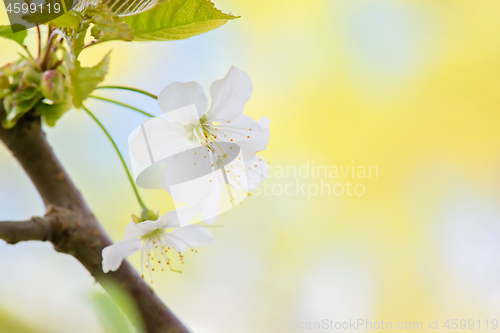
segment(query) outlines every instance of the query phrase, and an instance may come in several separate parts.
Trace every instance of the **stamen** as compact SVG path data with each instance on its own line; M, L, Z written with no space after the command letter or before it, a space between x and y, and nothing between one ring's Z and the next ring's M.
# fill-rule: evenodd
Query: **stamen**
M167 251L171 249L170 247L167 247L167 250L163 253L166 263L170 269L172 271L178 273L182 273L182 271L176 270L171 267L170 260L167 255ZM167 245L169 242L166 236L166 234L162 234L164 235L161 235L160 240L161 243L165 243Z
M162 254L162 250L158 248L158 246L157 245L154 249L155 256L158 258L158 262L161 266L161 270L164 271L164 267L162 262L161 260L162 256L160 255L158 255L158 251L161 255ZM157 236L157 240L160 244L161 246L161 241Z
M144 265L145 246L145 241L142 242L141 259L141 274L143 279L144 279L144 275L143 271Z
M152 271L151 269L150 254L150 250L149 245L150 247L150 242L148 241L146 241L146 247L148 254L147 260L148 264L147 268L149 268L149 272L151 283L153 283Z

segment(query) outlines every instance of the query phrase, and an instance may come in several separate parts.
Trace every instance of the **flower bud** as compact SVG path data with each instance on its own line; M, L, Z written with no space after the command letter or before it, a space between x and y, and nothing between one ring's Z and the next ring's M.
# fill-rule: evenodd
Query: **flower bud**
M56 123L58 119L62 117L62 115L70 109L72 104L70 99L60 103L50 105L42 102L37 104L35 107L35 112L42 116L45 121L47 125L53 127Z
M0 74L0 92L6 89L9 89L10 86L9 79L5 74L1 73Z
M22 82L25 87L37 87L40 83L42 75L42 73L32 67L27 67L24 71L22 75Z
M43 73L42 78L41 87L41 91L44 97L51 100L55 103L59 103L63 101L65 97L65 89L64 85L65 83L64 76L56 70L48 70Z
M154 221L158 219L158 215L156 214L155 213L153 210L149 210L148 213L148 220Z

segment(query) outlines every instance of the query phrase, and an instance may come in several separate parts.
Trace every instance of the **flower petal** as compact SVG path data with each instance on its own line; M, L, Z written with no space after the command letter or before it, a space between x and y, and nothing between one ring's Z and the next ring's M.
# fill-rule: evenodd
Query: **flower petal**
M161 216L158 220L160 227L166 229L175 228L180 226L189 224L203 208L199 205L187 205L179 207L175 210L167 212L165 215Z
M184 252L192 248L200 246L205 245L213 244L215 242L212 233L206 228L202 226L198 225L189 225L189 226L177 228L172 231L172 232L165 234L165 237L178 252Z
M162 216L161 215L158 219L159 225L161 225L161 229L162 228L166 229L173 228L180 226L178 216L175 210L168 212Z
M201 205L201 221L213 222L218 215L232 208L243 200L240 196L247 197L247 192L231 190L228 186L226 173L241 161L240 169L245 170L239 146L233 143L220 142L208 148L200 147L183 152L164 160L165 168L162 177L162 185L172 197L177 208L183 208L182 203L186 203L190 206L195 205ZM182 226L200 221L180 217L180 225ZM243 181L246 185L246 177Z
M102 264L102 268L104 273L108 273L110 271L116 271L121 265L121 264L126 257L140 250L141 248L141 240L123 240L107 247L102 250L102 255L103 259Z
M162 182L163 186L172 196L175 201L179 203L185 202L192 205L197 204L209 195L212 185L214 168L211 153L206 147L202 146L184 151L168 158L164 160L165 168L162 174Z
M170 111L166 115L166 116L170 122L179 122L182 126L191 125L195 125L193 126L201 125L199 117L196 106L193 104L187 106Z
M207 113L208 120L211 122L221 122L234 120L243 113L245 105L252 95L253 86L250 76L245 72L240 70L236 67L232 66L224 78L213 82L210 88L210 92L212 99L212 105L210 109Z
M202 206L201 216L201 220L206 224L213 224L221 213L222 188L217 181L214 185L210 194L204 201L199 204Z
M257 122L247 115L242 115L232 121L223 123L213 127L212 132L217 132L217 140L227 142L234 142L240 147L244 158L247 160L253 159L256 152L265 150L270 138L270 133L269 129L263 129Z
M125 230L125 234L123 240L133 240L138 239L144 236L161 227L160 220L152 221L146 221L135 224L134 222L129 222L129 224Z
M270 123L270 119L267 117L261 117L257 122L261 127L262 129L267 130L269 129Z
M212 194L213 184L216 180L219 175L215 173L212 173L205 176L166 187L166 184L164 183L165 187L171 195L173 199L176 203L186 203L189 205L198 205L202 202L208 197Z
M250 192L258 188L261 182L267 178L269 174L269 170L267 161L263 158L257 155L253 160L245 161L246 173L247 180L248 184L248 191Z
M186 149L186 143L188 135L182 125L178 123L173 123L161 117L155 117L145 122L130 135L129 140L129 147L131 154L138 163L143 165L152 164L162 159L175 154Z
M162 90L158 97L158 102L161 109L165 114L169 115L170 111L185 107L193 104L196 105L196 110L198 114L197 120L204 115L207 109L208 100L201 85L196 82L174 82Z

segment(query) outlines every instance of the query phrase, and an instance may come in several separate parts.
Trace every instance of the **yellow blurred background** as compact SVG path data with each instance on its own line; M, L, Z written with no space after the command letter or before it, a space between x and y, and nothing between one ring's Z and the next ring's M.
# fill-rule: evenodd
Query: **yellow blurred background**
M368 320L374 322L422 322L425 332L430 319L443 325L447 319L473 319L477 325L466 332L480 332L476 322L500 318L500 2L455 0L382 0L240 1L216 0L217 7L242 17L216 30L184 41L141 43L106 43L92 48L82 55L83 65L94 65L109 49L113 49L107 84L131 85L157 93L172 81L199 81L207 93L211 81L223 77L232 64L251 74L255 91L244 112L256 119L267 115L271 120L271 140L263 156L271 162L271 177L262 185L260 195L253 195L240 206L220 216L214 229L216 244L187 255L182 275L169 272L155 274L153 286L165 302L197 333L295 332L291 322ZM94 287L92 279L74 258L53 252L49 244L24 243L13 246L0 245L0 305L25 321L46 328L48 332L100 332L96 317L88 303L86 292ZM140 211L111 145L85 113L72 110L53 128L47 128L48 139L114 242L120 240L131 215ZM34 188L4 146L0 146L0 219L20 219L45 212ZM128 133L145 119L122 108L90 100L87 105L105 124L126 154ZM331 167L376 166L378 177L326 177L280 177L275 173L282 168L310 165ZM363 184L364 195L312 194L316 186L342 184ZM100 95L119 98L156 114L160 112L155 102L132 93L99 91ZM166 211L169 196L161 191L141 190L149 207ZM0 64L13 60L19 50L13 42L0 40ZM292 183L293 195L277 192ZM8 24L4 10L0 7L0 24ZM29 46L35 48L35 34L30 30ZM139 269L139 256L133 256L130 261ZM307 195L295 190L298 184L304 185Z

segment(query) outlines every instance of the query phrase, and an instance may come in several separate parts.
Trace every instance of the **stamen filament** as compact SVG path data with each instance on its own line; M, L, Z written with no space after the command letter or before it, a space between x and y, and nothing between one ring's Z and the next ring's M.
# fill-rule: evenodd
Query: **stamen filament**
M235 175L230 174L232 179L242 190L244 192L248 195L250 195L250 193L245 189L241 183L237 181L236 177L233 176Z
M173 269L170 263L170 260L167 255L167 251L172 248L168 247L165 250L164 248L164 252L166 263L169 267L172 272L181 273L183 272L181 270L177 270ZM168 239L166 237L164 233L162 236L161 234L161 239L165 245L168 245L169 243ZM173 251L176 249L174 248L175 249L171 251ZM170 236L172 236L171 234Z
M150 279L151 283L153 283L152 270L150 258L150 250L149 245L150 247L150 242L146 242L147 250L147 258L148 266L147 266L149 270Z
M157 245L154 245L153 250L155 254L155 256L158 260L159 265L160 264L162 271L164 270L163 262L161 261L161 257L159 254L158 256ZM161 247L161 244L158 238L157 237L157 241L160 245ZM161 254L161 249L160 252Z
M125 107L130 109L147 116L150 117L154 117L154 116L142 110L127 104L111 99L99 96L91 95L89 97L94 99L103 101Z
M144 280L144 271L143 273L144 263L145 247L145 243L144 240L142 244L141 259L141 275Z
M156 100L158 99L158 96L141 89L132 87L124 86L119 86L112 85L108 86L99 86L94 89L117 89L131 91L139 93L147 96L152 98Z

